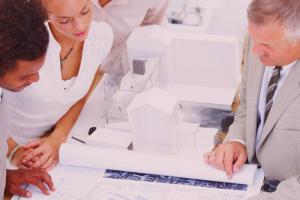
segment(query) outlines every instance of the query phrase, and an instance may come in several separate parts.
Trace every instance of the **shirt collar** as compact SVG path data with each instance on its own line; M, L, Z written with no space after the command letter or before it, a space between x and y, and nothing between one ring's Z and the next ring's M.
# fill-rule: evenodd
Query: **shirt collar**
M282 72L280 73L284 73L288 74L289 72L298 60L295 61L287 65L283 66L282 67ZM273 66L268 66L272 68L270 69L274 69L275 67L276 66L271 67Z
M283 66L282 65L282 69L284 73L288 73L298 60L294 61L293 63Z
M56 40L53 35L49 25L49 22L45 22L45 25L48 30L49 34L49 44L54 45L55 49L56 49L60 52L61 51L61 47L60 45Z

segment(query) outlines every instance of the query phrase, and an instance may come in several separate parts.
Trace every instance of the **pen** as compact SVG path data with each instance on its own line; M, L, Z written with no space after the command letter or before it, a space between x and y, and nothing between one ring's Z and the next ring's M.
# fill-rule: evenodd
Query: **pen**
M79 139L72 136L72 138L80 142L85 144L85 142Z

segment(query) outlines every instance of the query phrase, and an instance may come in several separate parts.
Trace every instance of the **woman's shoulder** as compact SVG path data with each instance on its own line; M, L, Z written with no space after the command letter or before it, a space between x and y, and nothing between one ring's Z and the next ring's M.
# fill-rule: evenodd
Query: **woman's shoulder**
M112 42L113 38L113 31L111 27L105 22L100 22L92 21L91 24L88 37L87 39L88 41L97 42Z

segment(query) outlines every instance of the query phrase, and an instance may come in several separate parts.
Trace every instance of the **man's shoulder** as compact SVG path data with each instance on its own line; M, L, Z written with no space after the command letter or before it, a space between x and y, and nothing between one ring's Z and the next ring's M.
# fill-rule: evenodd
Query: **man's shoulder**
M6 94L4 93L8 92L3 89L2 92L2 98L0 102L0 133L2 138L5 138L5 142L8 137L9 137L11 129L11 123L10 119L8 103L7 101Z
M253 42L251 34L249 33L247 36L245 50L245 56L249 58L253 58L252 59L255 57L257 57L253 54L252 50L254 46L255 43Z

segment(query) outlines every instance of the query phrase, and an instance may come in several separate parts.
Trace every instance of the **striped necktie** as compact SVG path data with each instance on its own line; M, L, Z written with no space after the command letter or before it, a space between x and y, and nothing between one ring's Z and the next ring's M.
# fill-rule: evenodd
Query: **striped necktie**
M269 82L267 93L266 101L265 114L265 124L268 117L268 116L273 104L273 97L276 89L277 83L280 77L280 70L283 68L280 66L276 66L274 70L271 78Z

